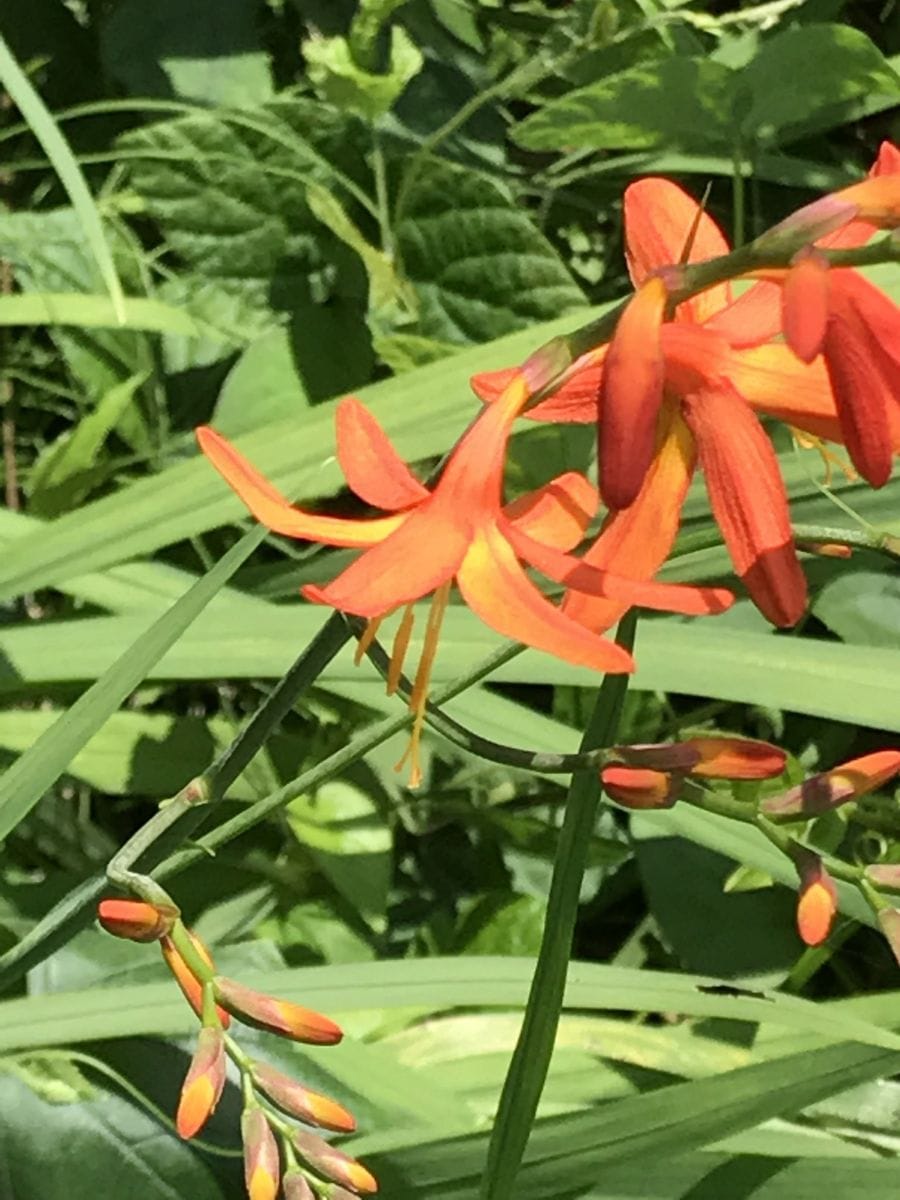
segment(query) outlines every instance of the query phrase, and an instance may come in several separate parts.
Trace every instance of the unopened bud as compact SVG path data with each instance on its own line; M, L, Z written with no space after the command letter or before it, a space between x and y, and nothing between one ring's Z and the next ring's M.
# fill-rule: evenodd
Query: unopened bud
M359 1194L374 1194L378 1189L377 1181L362 1164L316 1135L305 1131L298 1131L293 1134L293 1143L298 1152L313 1168L318 1174Z
M876 916L882 931L899 965L900 963L900 909L893 907L885 907L878 910Z
M835 884L818 855L804 847L796 846L792 853L800 879L797 910L797 925L800 936L807 946L816 946L825 941L829 933L838 904Z
M900 863L879 863L867 865L864 873L866 877L876 888L900 892Z
M178 909L173 906L152 905L143 901L123 899L105 899L98 904L98 921L107 932L118 937L144 943L157 941L168 934L179 914Z
M190 1006L199 1017L203 1017L203 993L202 982L198 980L179 953L170 938L166 937L161 940L160 944L164 959ZM213 960L208 949L199 937L191 931L187 931L193 947L201 959L210 969L214 970ZM222 1027L227 1029L230 1024L230 1015L222 1008L217 1006L216 1010Z
M245 1182L249 1200L275 1200L279 1189L280 1161L276 1142L269 1123L261 1109L255 1107L244 1110L241 1122L241 1130L244 1149L244 1160Z
M689 771L692 776L736 780L756 780L776 777L784 771L786 763L786 754L780 748L762 740L754 739L723 737L694 737L681 744L691 747L697 753L698 761Z
M200 1031L196 1050L183 1086L176 1116L176 1128L182 1138L190 1138L200 1131L215 1109L223 1091L226 1079L226 1062L223 1032L220 1028L204 1027Z
M658 809L672 807L677 799L681 778L664 772L648 769L610 764L601 770L601 779L604 790L615 802L629 809Z
M821 353L828 323L829 305L829 267L827 259L820 253L809 247L797 252L786 275L782 289L782 325L786 342L796 356L806 363L810 363Z
M794 819L819 815L878 788L900 770L900 751L886 750L859 757L828 771L813 776L798 786L776 796L765 798L760 807L764 814L775 819Z
M268 1064L256 1062L252 1066L253 1078L260 1090L277 1106L286 1113L308 1123L337 1132L350 1133L356 1129L355 1118L342 1106L328 1097L308 1089L287 1075Z
M217 1001L235 1016L246 1023L295 1040L315 1044L330 1045L339 1042L343 1035L342 1030L327 1017L289 1001L277 999L254 990L226 977L217 976L213 981Z
M282 1177L282 1187L284 1200L316 1200L315 1193L305 1176L300 1171L290 1170ZM333 1200L336 1194L333 1189L328 1200Z

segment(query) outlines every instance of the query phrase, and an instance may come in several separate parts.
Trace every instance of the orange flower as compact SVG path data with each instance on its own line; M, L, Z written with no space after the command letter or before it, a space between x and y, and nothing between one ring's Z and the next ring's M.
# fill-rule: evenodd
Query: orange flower
M169 906L163 907L136 900L118 899L104 899L98 904L98 921L107 932L115 936L139 942L158 941L168 933L178 916L178 909Z
M597 492L582 475L571 471L511 505L502 505L504 455L513 423L541 380L542 363L539 359L516 373L493 406L478 416L452 452L436 486L430 491L412 475L370 413L354 398L345 398L337 408L337 453L348 484L359 497L389 514L371 519L335 518L296 509L224 439L206 426L196 431L201 449L258 520L282 535L364 550L360 557L326 587L306 586L302 592L308 599L377 621L395 609L434 592L431 614L411 703L416 714L413 754L424 713L428 679L451 583L454 578L467 605L497 632L576 664L618 673L634 669L630 655L612 642L599 637L559 610L530 580L520 563L530 564L554 581L607 596L625 608L635 604L693 614L723 611L732 600L724 589L697 589L629 581L568 554L579 541L597 506ZM412 612L407 608L395 645L395 675L399 670L411 630ZM418 770L414 758L413 779L417 782Z
M319 1045L332 1045L341 1041L343 1034L339 1026L323 1015L289 1001L277 999L222 976L217 976L213 981L216 1000L235 1016L244 1022L294 1040Z
M176 1129L183 1139L193 1138L203 1127L219 1102L226 1080L226 1065L224 1039L221 1028L204 1027L199 1031L197 1048L184 1083L176 1116Z
M797 820L817 816L878 788L900 771L900 750L883 750L856 758L827 771L812 776L801 784L781 794L766 798L761 805L761 811L772 819Z
M241 1129L244 1148L244 1161L245 1183L250 1200L275 1200L279 1189L280 1163L278 1148L269 1122L259 1107L246 1108L242 1116Z
M671 320L661 325L661 289L693 233L688 260L694 262L727 253L729 245L716 225L679 186L664 179L647 178L626 188L624 203L627 262L637 292L619 323L629 322L609 345L584 354L579 366L557 392L526 414L534 419L594 423L599 417L601 494L611 510L600 535L583 559L592 566L650 580L665 560L677 535L682 505L698 460L705 475L711 506L738 573L760 610L777 626L794 625L806 606L806 584L793 545L787 501L774 450L753 412L765 413L819 438L842 441L845 435L829 374L821 357L809 364L798 360L787 345L768 342L781 330L781 290L774 281L758 282L735 300L728 284L717 285L677 306ZM562 610L596 632L616 622L624 607L607 596L590 596L571 591ZM507 370L474 376L471 386L482 399L492 402L515 373ZM895 405L885 446L900 450L900 407ZM638 364L633 383L623 365L609 383L607 363L624 364L626 353ZM661 351L663 366L662 400L658 403L654 366ZM841 203L841 223L871 209ZM648 414L656 415L652 456L648 457ZM855 320L855 313L840 312L845 323ZM636 430L634 451L627 434ZM800 290L811 291L804 275Z

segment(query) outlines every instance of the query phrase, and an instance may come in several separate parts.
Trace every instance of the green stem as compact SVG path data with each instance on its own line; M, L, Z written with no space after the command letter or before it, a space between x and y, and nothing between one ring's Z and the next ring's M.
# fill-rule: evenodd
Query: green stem
M733 222L733 239L735 247L739 249L743 244L746 236L744 158L741 144L739 140L735 144L733 155L732 188Z
M480 1194L482 1200L507 1200L514 1195L515 1181L532 1127L551 1058L561 1010L583 875L589 854L601 792L596 771L577 772L571 782L555 860L542 939L520 1033L503 1086L498 1111L488 1150L486 1169ZM629 679L626 675L607 675L598 691L594 709L581 743L584 751L613 744ZM616 641L630 651L635 640L636 612L632 610L620 621Z

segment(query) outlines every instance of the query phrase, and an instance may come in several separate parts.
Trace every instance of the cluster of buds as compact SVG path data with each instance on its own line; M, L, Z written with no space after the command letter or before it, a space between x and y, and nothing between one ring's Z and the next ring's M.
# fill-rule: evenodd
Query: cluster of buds
M250 1058L228 1032L232 1019L292 1040L317 1045L334 1045L342 1039L342 1030L327 1017L290 1001L274 998L216 973L214 961L200 938L184 926L174 905L151 904L141 900L107 899L99 904L98 921L110 934L140 942L158 941L164 959L192 1009L202 1021L195 1051L182 1089L174 1124L182 1138L192 1138L201 1131L217 1106L226 1084L226 1062L230 1058L239 1072L244 1105L241 1126L248 1200L274 1200L281 1186L285 1200L337 1200L375 1193L378 1185L369 1170L310 1129L297 1126L296 1122L342 1135L355 1131L355 1118L337 1101L311 1090L270 1065Z
M900 750L883 750L856 758L830 770L819 773L783 792L762 798L757 805L748 806L747 819L755 822L792 861L799 880L796 920L799 934L805 945L816 946L827 940L839 905L837 886L821 853L792 833L787 835L776 826L806 823L880 788L900 771ZM727 737L694 737L680 743L613 747L613 760L600 769L604 790L615 803L632 810L671 808L681 796L705 806L699 792L686 791L687 780L759 781L781 775L787 762L783 751L764 741ZM896 957L900 960L900 908L883 897L881 891L900 893L900 863L876 863L863 868L832 862L832 871L854 884L868 901Z

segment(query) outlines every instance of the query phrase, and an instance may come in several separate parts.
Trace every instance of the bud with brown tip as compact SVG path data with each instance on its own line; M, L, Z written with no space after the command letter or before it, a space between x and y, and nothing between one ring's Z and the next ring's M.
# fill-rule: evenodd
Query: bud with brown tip
M316 1200L316 1196L308 1180L300 1171L291 1169L283 1175L282 1186L284 1200ZM336 1194L333 1190L328 1200L332 1200Z

